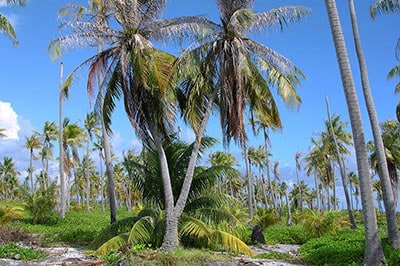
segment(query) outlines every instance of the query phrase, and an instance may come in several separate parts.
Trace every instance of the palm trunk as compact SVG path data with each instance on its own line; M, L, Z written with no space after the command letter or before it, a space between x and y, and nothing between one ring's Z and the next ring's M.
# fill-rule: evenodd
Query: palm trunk
M365 234L365 247L364 264L369 265L379 265L385 262L381 241L378 232L377 222L372 191L371 179L368 168L368 156L365 143L364 133L359 105L346 47L335 0L325 0L326 8L328 15L332 36L334 43L344 91L351 123L358 169L364 218Z
M29 171L29 175L31 188L31 192L32 194L34 193L34 189L33 174L33 149L31 149L30 152L30 156Z
M164 152L160 143L157 144L157 140L160 142L155 134L157 132L152 132L153 136L156 141L157 149L159 153L161 170L165 195L166 221L166 225L165 232L161 249L167 251L175 250L179 246L178 237L178 222L186 203L189 193L199 152L202 138L204 137L205 130L210 116L215 99L217 96L217 90L214 90L208 102L203 119L196 133L196 138L189 161L185 177L179 197L174 207L174 202L168 168L168 163Z
M251 169L248 156L246 144L245 143L243 149L242 147L244 159L246 168L246 172L248 184L248 198L247 196L248 202L248 206L249 218L252 219L254 215L253 210L253 181Z
M85 172L86 190L86 196L85 205L86 213L89 213L90 211L90 187L89 170L89 156L90 144L89 140L87 143L86 150L86 163Z
M382 189L383 199L386 211L386 218L388 226L388 237L393 247L398 249L400 246L400 239L397 221L397 216L396 205L394 201L393 193L390 180L382 138L381 136L379 123L370 87L368 72L361 44L357 21L355 8L353 0L349 0L349 4L355 44L360 70L363 92L373 134L378 162L379 173Z
M64 155L63 132L62 112L63 96L63 81L62 83L63 75L63 62L61 62L60 67L60 78L59 101L59 149L60 167L59 165L60 171L59 173L60 177L60 194L59 205L60 203L59 210L59 216L61 219L65 219L66 205L67 198L66 193L66 185L64 173Z

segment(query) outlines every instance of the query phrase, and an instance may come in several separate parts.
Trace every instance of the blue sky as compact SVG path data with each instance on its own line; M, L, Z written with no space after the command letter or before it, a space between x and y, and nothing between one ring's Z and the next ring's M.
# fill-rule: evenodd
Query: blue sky
M0 72L0 127L7 129L12 138L0 140L0 160L5 156L13 157L17 162L18 169L27 169L29 155L23 148L26 136L30 136L33 130L41 131L45 121L58 121L59 61L53 62L48 58L47 47L50 40L60 35L58 29L59 21L56 16L57 10L71 1L51 0L30 0L26 8L3 7L4 0L0 0L0 12L5 15L13 22L18 36L19 46L14 48L11 41L4 35L0 35L0 55L2 68ZM291 24L283 32L273 31L254 36L261 42L289 58L304 72L307 78L298 90L303 102L298 111L287 110L278 100L282 121L284 127L282 131L270 134L272 149L272 161L280 160L283 174L287 178L294 177L294 156L298 151L306 153L311 144L309 139L323 129L323 121L326 117L325 96L329 97L332 113L341 115L343 121L349 122L346 105L325 8L324 1L308 0L269 0L255 0L255 10L259 12L286 5L303 5L311 8L312 14L297 24ZM398 29L399 15L388 15L380 16L373 22L367 10L374 0L355 1L359 22L361 38L370 76L370 81L380 122L395 117L394 110L400 96L394 95L394 88L397 80L387 81L386 74L397 63L394 56L394 48L400 33ZM217 22L218 16L214 0L170 0L164 17L202 14ZM75 83L70 92L70 100L64 104L64 114L73 121L82 120L91 108L85 89L86 73L82 73L79 81ZM119 105L113 117L113 129L115 133L113 143L116 152L138 147L138 142L123 110L123 105ZM361 93L358 68L354 50L347 1L337 1L356 83L357 90ZM91 50L74 50L62 57L65 67L65 76L75 67L95 52ZM370 128L362 94L359 95L367 141L371 139ZM207 131L209 135L220 138L220 129L218 119L213 119L209 124ZM240 151L233 143L228 149L240 158ZM250 138L250 145L261 145L261 138ZM193 134L188 129L181 136L190 140ZM355 165L350 157L348 164L351 169ZM83 4L88 1L74 1Z

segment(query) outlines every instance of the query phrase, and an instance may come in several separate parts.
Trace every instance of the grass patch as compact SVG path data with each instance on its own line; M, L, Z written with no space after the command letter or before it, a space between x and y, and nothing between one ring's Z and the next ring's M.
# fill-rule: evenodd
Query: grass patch
M125 265L135 265L142 266L140 265L157 266L180 266L203 265L211 265L216 262L232 262L233 260L232 256L228 255L218 254L207 250L191 249L186 249L180 248L173 252L164 252L159 250L145 249L136 251L132 251L128 253L125 262L124 260Z
M30 216L22 220L11 223L10 225L14 227L20 228L28 232L42 235L46 244L61 243L66 243L70 245L84 245L92 241L101 230L109 225L110 221L108 209L104 212L96 209L89 213L78 211L71 211L65 214L65 219L58 219L54 222L47 224L38 224L34 225L30 223ZM118 210L117 216L119 220L131 216L132 215L122 208Z
M47 257L47 254L39 250L29 247L25 248L18 245L14 243L10 243L0 247L0 258L16 259L21 260L38 260L43 259Z

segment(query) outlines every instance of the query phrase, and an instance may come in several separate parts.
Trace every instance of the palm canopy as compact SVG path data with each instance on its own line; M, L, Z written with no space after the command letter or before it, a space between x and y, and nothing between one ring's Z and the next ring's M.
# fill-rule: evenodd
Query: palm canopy
M104 50L86 61L75 70L79 69L84 65L89 65L88 86L88 93L93 94L98 77L105 77L100 85L106 88L104 98L104 119L109 129L111 114L115 107L115 103L123 94L123 99L125 110L138 136L146 140L151 129L153 136L159 128L162 133L170 132L174 121L175 108L173 103L174 95L168 88L171 83L171 73L175 57L157 48L153 43L175 36L175 41L186 36L188 32L197 32L202 18L192 17L183 17L175 19L161 20L160 15L166 4L164 0L152 0L146 1L130 0L126 1L114 0L102 3L107 6L101 10L105 18L101 21L93 15L84 16L80 6L71 6L72 11L63 10L61 14L66 15L71 14L72 19L64 22L62 26L72 30L72 34L53 40L49 46L49 50L54 59L59 57L65 50L79 46L96 46L100 43L104 46ZM105 13L104 9L110 11Z
M4 33L5 34L12 39L15 47L18 43L16 33L13 26L6 16L0 14L0 33ZM20 6L24 6L27 4L27 0L6 0L5 3L5 4L9 6L13 5Z
M257 13L252 10L253 1L247 0L217 0L217 5L220 12L221 21L219 25L208 20L207 25L208 29L203 38L199 38L188 50L183 53L178 65L181 76L181 94L184 104L187 119L194 129L198 128L207 104L214 97L216 105L219 109L221 124L223 130L224 144L228 144L231 139L241 143L246 139L244 115L247 109L252 117L257 116L262 124L272 128L281 128L281 123L277 106L271 91L272 87L276 87L278 94L288 106L296 107L302 102L295 89L304 75L295 65L282 55L268 47L254 40L250 39L248 35L262 31L271 30L278 25L281 29L290 22L296 22L311 12L307 8L296 6L281 7L262 13Z

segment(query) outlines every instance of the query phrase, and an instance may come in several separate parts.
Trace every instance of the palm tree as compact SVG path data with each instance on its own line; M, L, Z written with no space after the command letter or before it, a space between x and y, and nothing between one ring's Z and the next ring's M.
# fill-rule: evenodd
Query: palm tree
M99 159L99 171L100 169L99 176L100 189L101 197L100 196L102 210L104 213L105 209L105 203L104 188L105 182L103 174L103 162L105 158L103 157L105 157L103 153L104 148L103 147L103 135L99 136L101 135L96 134L96 137L97 141L93 143L94 147L93 149L98 151ZM114 188L112 188L112 191L114 191ZM116 216L110 215L112 216L116 218ZM113 209L111 206L110 209Z
M237 208L240 203L228 195L221 193L213 193L212 189L218 178L222 179L235 169L228 166L215 166L207 167L196 165L193 181L179 227L179 233L181 241L185 246L194 247L209 247L217 243L226 249L238 252L252 253L244 243L238 237L237 231L243 224L228 211L228 206ZM110 240L101 246L94 254L100 255L108 252L112 242L119 244L114 240L123 240L118 242L124 246L130 243L141 243L145 237L145 243L151 243L152 247L159 247L162 243L162 232L164 216L165 202L161 173L161 168L157 149L153 145L146 148L142 154L143 162L138 162L135 157L131 162L126 156L125 166L136 170L131 172L137 177L137 189L142 192L144 205L152 206L152 209L145 209L137 216L135 223L130 230L130 236L124 240L121 236ZM186 171L182 171L189 162L194 143L189 144L175 139L171 142L163 141L164 149L168 159L175 194L178 195L185 178ZM208 138L203 138L201 148L202 152L216 143L216 139ZM149 218L144 224L146 231L139 230L140 218L145 213ZM110 238L109 230L102 234L107 233Z
M86 155L87 159L89 159L90 147L90 143L92 142L93 138L93 134L95 134L99 129L99 120L96 113L92 112L86 115L86 118L84 122L84 127L86 131L87 136L86 149ZM89 164L88 166L87 164L85 173L86 187L86 199L85 203L86 211L88 214L90 211L89 201L90 197L90 193ZM88 162L88 160L85 161Z
M73 173L75 178L75 185L78 203L80 199L79 194L79 188L77 180L76 169L79 163L80 163L80 159L78 151L78 147L82 147L82 143L84 139L84 130L76 123L71 123L69 119L65 118L62 125L63 129L63 150L65 155L63 163L65 171L67 175L67 180L66 184L68 185L71 180ZM69 194L70 194L69 187L67 187L67 201L66 205L68 208L70 199Z
M388 237L391 242L391 245L395 248L400 248L400 236L397 221L397 205L394 201L390 180L382 137L380 131L379 121L376 110L371 91L368 72L365 58L363 53L358 26L355 8L354 4L354 0L349 0L349 6L356 52L358 59L363 91L365 102L369 117L374 139L378 161L379 175L381 182L383 194L383 198L386 212L386 217L388 229Z
M300 210L301 212L302 210L303 200L303 196L302 189L300 185L300 181L299 172L301 169L300 159L302 155L302 153L300 152L296 152L295 156L296 168L297 185L299 190L299 196L297 200L298 200L298 206Z
M81 35L79 31L74 35L69 36L55 40L49 45L49 49L51 52L50 56L54 56L54 59L58 58L61 54L61 43L74 46L74 41L77 41L81 47L82 43L80 40L87 38L88 43L92 45L97 45L98 54L102 51L103 45L107 38L103 35L102 31L107 30L110 16L109 14L112 4L108 1L100 1L88 0L89 9L81 5L72 4L65 6L59 10L58 15L60 17L66 17L71 16L72 20L62 24L64 26L70 26L73 30L75 25L86 25L80 30L84 31L88 30L92 27L85 28L94 23L97 27L98 31L95 35L87 34ZM116 206L113 175L113 169L114 169L111 157L111 151L110 136L112 133L104 121L103 108L104 102L103 87L103 69L98 69L98 75L91 77L94 81L97 77L98 90L97 99L100 124L101 124L102 138L102 145L104 148L104 156L106 169L110 209L110 223L114 223L117 219L116 214ZM66 85L69 86L72 78L71 74L66 81ZM90 21L86 23L85 19ZM89 95L92 94L88 90ZM104 207L103 201L102 206Z
M188 104L180 107L196 107L196 111L189 108L183 109L196 134L196 142L188 168L186 177L179 199L174 201L166 158L161 143L161 134L174 131L172 127L173 109L171 103L173 96L167 88L170 79L173 57L153 47L150 41L168 37L179 31L179 27L184 30L192 29L206 28L205 33L210 32L198 49L188 51L178 65L186 64L187 68L180 67L181 73L189 69L193 70L192 64L187 64L196 53L209 47L203 43L207 39L214 37L216 44L225 42L219 37L223 32L227 38L231 33L225 31L226 27L218 25L201 18L187 18L173 19L162 22L157 19L166 5L165 1L157 0L143 2L132 1L109 1L117 20L110 26L120 25L122 29L112 29L106 25L101 28L90 23L93 27L77 27L83 31L91 30L90 34L74 34L75 38L92 43L99 38L113 45L87 61L91 64L89 76L89 92L93 89L94 78L100 69L105 69L105 79L103 83L108 85L104 100L104 116L107 123L114 108L113 101L124 94L125 110L138 136L146 142L153 141L158 145L160 160L163 164L164 190L167 204L166 211L167 216L165 240L162 249L171 250L178 246L177 225L186 202L193 175L201 140L204 134L205 128L219 90L224 89L227 94L232 95L226 89L231 88L244 92L244 78L233 87L229 86L226 69L222 71L219 84L208 99L195 100L196 93L190 93L196 88L202 88L201 97L208 93L203 82L192 87L193 82L181 82L183 92L189 92L180 94ZM261 94L262 101L255 103L251 102L255 109L266 116L270 114L278 122L276 107L267 85L277 86L279 94L285 98L288 103L298 103L300 99L294 89L303 75L294 65L285 58L268 48L244 38L243 39L254 52L246 55L251 82L246 82L246 86L260 87L264 89L253 93ZM232 20L229 30L238 30L241 37L247 30L251 30L260 25L268 25L297 21L309 11L304 8L283 8L260 14L252 13L247 7L253 7L251 2L238 6L232 3L217 1L221 11L227 20L231 15L226 8L239 12L241 18ZM69 43L74 38L66 37L52 41L51 48L61 48L56 44ZM239 137L243 140L244 134L229 128L228 140L235 134L235 140ZM224 115L244 112L239 103L235 103L238 112L231 109ZM260 72L254 72L256 65L261 65L262 73L268 73L267 83ZM248 23L240 28L234 28L242 19ZM251 61L252 55L259 56L259 64ZM228 102L218 99L223 111ZM243 116L239 128L244 129ZM248 96L254 99L255 94L245 96L247 102ZM232 125L237 123L237 119L228 123ZM232 45L238 42L229 38ZM211 54L209 58L217 56L216 52ZM188 86L192 91L186 90L184 84ZM224 58L232 58L228 53ZM229 120L223 118L224 124ZM209 79L208 88L212 84ZM207 65L206 60L200 59ZM239 96L238 100L243 102Z
M330 111L330 107L327 95L326 97L327 113L328 116L329 126L328 128L329 130L328 134L332 137L334 148L337 162L339 166L340 173L347 206L351 228L353 229L357 228L352 207L349 193L348 188L348 183L347 179L346 170L343 157L343 153L348 153L347 149L339 146L339 144L347 144L348 146L351 142L350 141L351 135L344 132L343 128L346 124L340 122L340 118L338 115L334 124ZM340 148L342 148L342 153L340 149ZM338 136L340 141L338 141ZM336 125L336 127L333 126Z
M267 197L265 189L265 180L263 172L265 165L266 159L266 155L264 152L264 147L262 146L256 147L258 148L251 146L248 151L248 155L249 163L257 168L258 168L259 172L258 180L261 180L261 182L257 182L255 183L260 183L262 194L263 192L264 204L265 208L267 209L269 208L268 203ZM257 206L257 202L255 200L254 202L254 206ZM256 187L260 188L259 187L258 184ZM258 195L252 195L255 197ZM257 180L257 175L256 178Z
M10 37L13 42L14 46L16 46L18 45L18 41L16 35L16 33L11 23L4 15L0 14L0 32L4 33L5 34L9 37ZM26 0L5 0L5 4L9 6L18 6L25 7L28 1Z
M17 175L21 174L17 171L14 161L11 157L4 157L2 162L0 162L0 177L2 194L7 202L8 196L12 197L12 193L14 189L18 184L18 180Z
M30 157L29 162L29 169L28 169L30 184L31 193L33 194L34 193L34 189L33 172L34 171L33 166L33 160L37 159L36 158L34 154L34 150L37 149L39 149L41 146L41 142L40 138L38 134L34 134L29 137L25 137L25 148L29 150Z
M337 57L344 91L349 113L354 142L359 177L364 218L365 236L365 248L364 263L367 265L375 265L384 263L384 256L381 241L378 233L377 220L374 206L374 202L372 192L372 184L368 168L368 157L365 142L364 132L362 123L361 114L349 61L349 59L346 47L335 0L325 0L326 8L328 15L332 35Z
M348 175L349 183L350 187L350 191L352 191L355 198L356 203L354 204L356 205L355 208L357 210L359 210L359 201L358 197L360 196L359 187L359 180L356 174L357 173L351 172ZM353 188L354 185L354 190Z
M209 155L209 161L211 165L211 167L229 167L233 168L233 167L238 165L238 163L235 157L230 153L220 151L216 151ZM236 174L227 176L228 180L225 180L225 185L226 188L224 193L229 194L233 197L237 194L238 190L237 186L233 185L239 183L238 179L241 173L237 171ZM223 184L224 183L218 184L221 187Z
M42 171L43 187L44 191L49 185L50 187L50 181L48 177L49 172L48 166L49 168L49 162L53 157L53 152L52 150L54 146L51 142L57 140L58 129L56 124L57 123L53 122L46 121L43 127L43 128L42 132L36 132L36 134L40 134L39 135L42 140L42 150L40 153L42 160Z
M301 101L294 88L299 84L299 80L304 77L300 70L286 58L269 48L247 37L248 32L256 32L273 27L279 23L282 27L289 22L296 22L309 13L308 9L301 7L285 7L277 8L267 12L257 13L253 11L253 1L216 0L220 12L221 24L210 23L209 33L181 55L182 63L192 62L197 67L193 68L191 64L186 68L180 64L180 75L184 77L183 87L189 103L185 112L188 116L193 117L189 121L197 133L200 123L206 117L214 102L218 104L223 135L223 143L227 146L232 138L242 146L243 156L247 156L245 125L245 106L250 113L247 117L258 117L264 126L274 128L281 128L281 123L278 110L271 91L271 87L276 87L280 95L288 106L297 107ZM252 177L247 164L246 169L248 181L248 190L249 218L253 215L252 196ZM203 107L199 110L205 114L200 116L198 106ZM244 162L248 162L247 157Z

